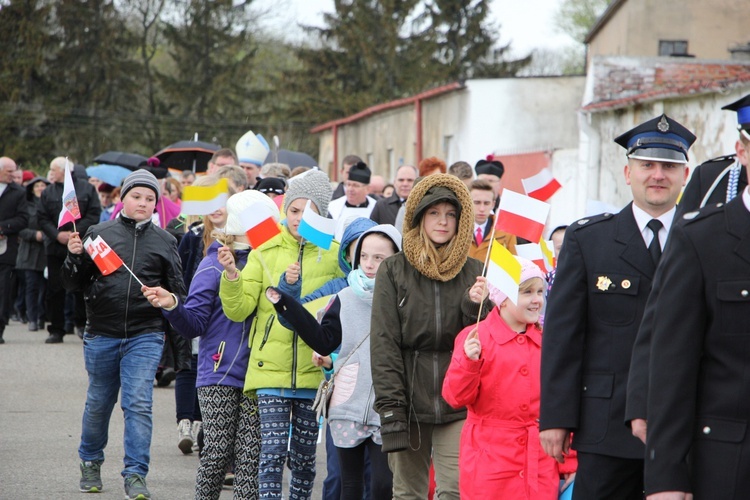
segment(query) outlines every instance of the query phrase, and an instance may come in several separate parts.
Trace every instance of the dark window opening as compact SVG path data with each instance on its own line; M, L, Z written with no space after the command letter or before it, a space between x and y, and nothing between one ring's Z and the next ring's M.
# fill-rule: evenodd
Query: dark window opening
M688 56L688 42L685 40L659 40L659 56Z

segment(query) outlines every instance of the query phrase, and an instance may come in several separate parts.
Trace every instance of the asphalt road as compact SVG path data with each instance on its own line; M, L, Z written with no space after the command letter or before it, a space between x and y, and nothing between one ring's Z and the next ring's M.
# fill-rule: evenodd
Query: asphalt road
M4 332L5 345L0 345L0 500L13 499L105 500L124 497L123 482L120 475L123 453L122 443L123 417L118 404L112 414L105 462L102 468L104 491L97 495L78 492L79 470L78 448L87 381L83 360L82 343L75 335L66 335L62 344L45 345L46 332L28 332L25 324L11 322ZM151 463L147 483L154 499L163 500L193 499L195 475L199 460L197 454L183 455L177 447L173 383L169 388L154 388L154 431L151 452ZM325 450L322 444L318 446L318 471L313 498L321 498L321 488L325 474ZM223 490L221 499L232 499L232 490Z

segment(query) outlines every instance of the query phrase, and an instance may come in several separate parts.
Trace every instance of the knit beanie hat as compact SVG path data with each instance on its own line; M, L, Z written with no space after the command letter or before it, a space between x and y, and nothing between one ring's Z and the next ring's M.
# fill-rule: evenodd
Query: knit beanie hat
M273 216L274 220L278 223L280 219L278 208L271 198L261 192L253 190L245 190L245 191L232 195L227 201L226 207L227 211L226 233L230 235L241 235L245 234L245 229L240 218L240 214L250 207L262 205L267 212Z
M541 270L538 265L531 261L522 257L514 256L517 261L521 264L521 274L519 284L521 284L533 278L539 278L546 283L546 279L545 275ZM487 284L489 296L493 303L498 306L507 298L506 294L495 287L488 281Z
M317 208L320 215L324 217L328 216L328 207L333 191L328 176L322 171L312 169L289 180L289 186L285 196L283 208L283 213L286 213L290 204L296 199L303 198L311 200Z
M124 179L121 190L121 199L125 198L128 192L135 187L145 187L154 191L157 201L160 195L160 188L159 183L155 176L150 172L144 169L139 169L130 174Z
M261 192L265 194L269 193L273 193L279 195L284 195L286 188L286 183L284 179L273 177L268 177L260 180L256 185L254 189Z
M361 161L350 167L349 173L348 180L361 183L367 185L369 185L371 178L371 171L367 165Z

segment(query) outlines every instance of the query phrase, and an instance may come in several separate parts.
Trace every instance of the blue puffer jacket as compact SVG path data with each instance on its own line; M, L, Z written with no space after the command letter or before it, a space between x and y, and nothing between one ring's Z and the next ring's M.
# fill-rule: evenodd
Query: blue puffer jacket
M219 242L215 241L209 247L206 256L200 263L193 277L187 298L171 311L163 311L165 316L175 330L184 337L191 338L200 337L196 387L219 385L243 388L245 379L250 352L248 338L249 329L255 315L251 315L242 322L231 321L225 316L218 293L221 275L223 268L218 261ZM249 250L237 250L236 255L238 269L244 267L248 257Z

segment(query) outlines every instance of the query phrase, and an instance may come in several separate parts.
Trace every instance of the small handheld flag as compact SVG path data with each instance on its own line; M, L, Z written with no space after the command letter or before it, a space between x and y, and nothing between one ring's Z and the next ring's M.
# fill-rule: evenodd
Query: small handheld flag
M71 222L75 225L74 221L81 218L81 215L70 169L71 164L66 157L64 173L64 183L62 197L62 209L59 215L58 224L58 228L62 227L65 224Z
M104 240L101 236L97 236L94 240L87 238L83 245L87 252L104 276L111 274L121 267L124 267L143 288L144 284L142 282L124 262Z
M560 184L554 177L549 168L544 168L534 176L521 180L525 191L528 196L541 201L547 201L555 192L561 188Z
M515 304L517 303L521 272L521 265L518 261L506 248L499 244L492 244L490 251L490 257L486 275L487 281L502 292Z
M319 215L311 209L311 201L308 199L298 230L299 234L308 241L325 250L329 250L334 237L336 226L336 221Z
M118 269L123 266L124 262L122 260L102 238L101 236L97 236L94 240L87 238L83 245L86 250L103 275L106 276L114 272Z
M222 177L216 184L209 186L187 186L183 189L181 212L186 215L207 215L225 207L229 195L227 179Z
M255 249L281 232L277 221L278 213L275 216L270 209L261 203L255 203L239 214L239 218L244 229L251 247Z
M507 232L536 243L541 240L545 224L550 208L549 204L504 188L499 206L496 226L498 230Z

